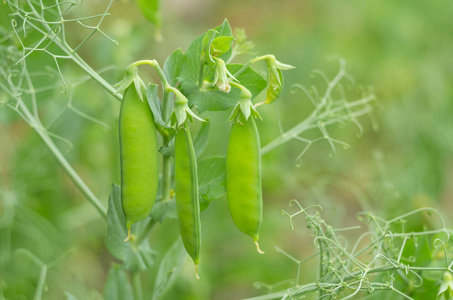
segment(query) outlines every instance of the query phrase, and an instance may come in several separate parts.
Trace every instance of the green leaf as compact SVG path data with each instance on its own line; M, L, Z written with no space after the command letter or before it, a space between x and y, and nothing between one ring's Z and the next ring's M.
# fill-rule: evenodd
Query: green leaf
M242 71L243 65L241 64L227 64L227 68L231 74L237 78L241 85L247 88L252 94L252 99L254 99L259 93L265 89L267 85L267 81L259 74L249 67ZM235 73L239 72L241 71L240 75L236 76Z
M152 300L159 300L165 291L171 284L174 278L176 273L179 269L183 263L186 253L180 238L179 237L167 252L162 261L159 267L154 287L154 291L153 293Z
M172 53L168 56L164 63L163 70L164 75L167 79L168 83L172 86L176 86L183 62L184 58L184 54L181 49L177 49ZM173 110L174 94L172 93L164 93L164 101L167 101L167 105L163 107L166 109L163 112L164 119L167 121Z
M193 143L196 154L197 158L198 157L202 154L206 147L208 143L210 131L211 123L208 118L207 120L206 118L206 122L203 122L197 134L194 138Z
M222 36L220 37L216 37L212 42L210 48L210 52L212 56L219 57L226 53L227 51L231 49L232 44L235 39L231 36Z
M202 42L202 50L201 57L204 58L204 61L209 64L215 64L215 63L211 56L211 50L210 52L212 42L217 35L219 33L215 30L211 29L207 31L207 32L204 36Z
M113 263L109 271L104 289L104 300L133 300L133 291L131 286L126 272L122 269L120 265Z
M127 232L125 218L121 203L121 187L113 183L111 194L109 198L108 217L107 215L108 225L105 243L107 248L113 256L123 261L126 269L130 271L146 270L153 262L155 253L150 247L147 241L145 241L139 246L135 245L132 241L124 242L127 236ZM132 228L132 234L139 230L141 225L150 220L147 217L146 219L135 224Z
M219 198L225 194L226 190L225 185L226 185L225 174L225 157L211 157L198 162L198 171L200 206L200 210L206 209L212 201Z
M176 203L175 198L173 198L168 201L160 201L155 203L151 212L150 215L155 221L161 222L165 219L168 218L173 219L177 219L176 207Z
M218 36L232 36L232 32L231 27L227 19L225 19L223 23L219 26L214 29L219 32Z
M177 79L180 73L181 68L184 57L184 53L181 49L177 49L172 53L168 56L164 63L163 70L164 74L168 81L170 85L175 86L177 82Z
M152 23L156 28L155 37L156 40L161 40L162 38L161 33L161 29L162 19L160 9L160 0L137 0L138 5L141 11L148 21Z
M187 95L190 105L196 105L200 112L207 111L224 111L238 103L240 96L240 90L233 87L230 93L225 93L218 90L217 87L204 87L200 89L195 83L186 83L182 85L184 94ZM256 97L260 92L266 88L267 84L266 80L252 69L248 67L236 77L240 83L252 93L252 99ZM231 74L234 74L242 69L243 65L239 64L228 64L227 68ZM213 75L213 73L207 73L206 76Z
M201 60L203 48L202 44L205 33L196 38L189 47L184 56L183 67L180 74L179 80L184 88L185 84L198 86L198 83ZM218 36L232 36L231 27L226 19L223 24L213 29L218 32ZM228 59L224 59L225 61Z
M150 83L147 89L147 97L148 103L153 114L155 123L162 127L165 127L165 123L162 118L162 114L160 105L161 105L160 101L157 94L158 88L158 86Z

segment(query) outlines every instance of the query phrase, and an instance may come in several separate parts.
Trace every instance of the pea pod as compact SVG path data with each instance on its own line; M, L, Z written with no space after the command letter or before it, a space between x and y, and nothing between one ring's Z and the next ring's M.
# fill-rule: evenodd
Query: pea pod
M252 237L256 245L258 252L263 253L258 246L259 230L262 220L262 205L261 172L261 167L260 144L258 131L253 117L249 117L247 121L241 114L237 122L234 122L232 126L228 145L226 161L226 187L229 210L234 223L239 230Z
M196 267L196 272L198 272L199 257L199 253L201 245L201 233L200 210L198 195L198 186L197 165L195 153L191 136L189 129L185 125L176 133L175 140L175 185L177 212L179 223L180 234L185 248L187 252L193 260Z
M128 237L130 239L130 229L132 225L148 216L154 204L158 188L158 153L156 129L153 116L148 104L140 99L134 84L130 84L125 91L121 105L119 121L120 152L121 162L121 193L122 205L126 220L126 226L129 232Z

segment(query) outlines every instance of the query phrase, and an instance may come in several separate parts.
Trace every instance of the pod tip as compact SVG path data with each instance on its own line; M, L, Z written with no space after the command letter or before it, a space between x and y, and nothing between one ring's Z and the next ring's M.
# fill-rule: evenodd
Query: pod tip
M195 265L195 269L196 277L199 281L200 278L198 274L198 265Z
M255 243L257 251L259 254L264 254L265 252L261 250L259 246L258 241L253 242Z
M128 233L127 237L124 241L126 242L130 240L131 238L131 230L132 229L128 228Z

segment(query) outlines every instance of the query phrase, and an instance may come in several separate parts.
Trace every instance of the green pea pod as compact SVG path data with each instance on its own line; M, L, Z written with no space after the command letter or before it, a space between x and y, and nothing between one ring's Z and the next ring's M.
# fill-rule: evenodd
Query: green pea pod
M226 187L228 204L231 216L237 228L244 233L252 237L259 253L263 253L258 246L259 230L262 220L262 205L261 170L260 144L258 131L253 117L246 119L241 115L238 122L234 122L232 126L228 145L226 161Z
M201 245L201 233L200 210L198 194L198 182L196 158L190 131L185 124L176 134L175 139L175 186L177 209L180 233L184 246L187 252L192 258L196 267L197 277L198 278L199 253Z
M141 101L134 85L132 83L125 91L121 105L119 121L120 150L121 164L121 193L122 205L126 219L126 224L128 231L128 240L130 237L130 229L133 224L147 217L151 211L154 204L158 188L158 153L156 129L153 116L147 102Z

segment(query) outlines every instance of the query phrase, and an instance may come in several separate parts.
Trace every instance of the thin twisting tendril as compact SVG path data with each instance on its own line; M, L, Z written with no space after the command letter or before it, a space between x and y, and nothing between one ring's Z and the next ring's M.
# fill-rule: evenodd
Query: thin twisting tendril
M313 70L314 77L320 77L326 86L324 94L321 97L316 86L311 86L309 89L302 85L296 84L291 87L291 93L295 94L300 90L314 107L310 115L303 121L287 131L281 131L281 135L262 148L262 155L281 145L291 140L297 140L306 144L296 159L296 166L301 166L301 162L303 157L311 146L316 142L323 140L327 141L332 151L331 155L335 155L336 151L336 144L341 145L345 148L349 148L348 144L332 137L329 132L329 128L336 124L344 125L347 121L353 123L358 129L357 137L360 137L364 130L358 118L364 115L370 115L374 108L369 104L375 100L374 94L370 92L362 94L360 98L352 101L347 101L346 90L345 85L348 86L348 90L352 90L353 81L350 75L346 71L346 64L344 59L337 57L339 64L339 72L330 80L321 70ZM304 136L308 131L318 130L321 135L317 138L308 138ZM282 124L279 115L278 115L279 124Z
M290 281L280 282L281 286L286 284L287 288L279 291L268 290L268 297L263 296L258 299L298 299L309 293L319 292L318 299L349 299L377 291L387 291L398 294L407 299L413 299L402 291L396 288L393 283L399 278L414 288L423 287L424 281L421 272L433 272L438 274L446 271L453 272L451 268L453 264L449 256L446 244L449 240L451 230L447 229L444 218L437 210L430 208L418 209L389 220L377 217L371 213L359 213L358 216L367 216L361 220L368 226L369 231L360 235L355 243L350 247L345 243L340 243L340 238L335 234L340 231L332 228L320 217L320 206L313 206L305 208L294 198L289 204L295 211L282 211L290 220L291 229L294 230L294 218L303 215L314 236L314 244L320 250L304 259L299 259L294 255L276 246L276 251L296 264L296 280L291 286ZM439 238L431 239L432 245L436 248L442 248L444 261L443 266L435 267L428 265L421 265L413 255L405 256L405 249L409 241L413 239L415 247L420 247L416 239L424 237L429 240L432 235L444 233L448 236L445 240ZM414 232L405 232L404 225L408 219L427 212L439 217L441 228ZM304 268L304 264L315 257L319 257L323 272L316 282L302 284L300 280L300 270ZM263 286L277 286L263 283L259 283ZM311 210L315 208L315 213Z

